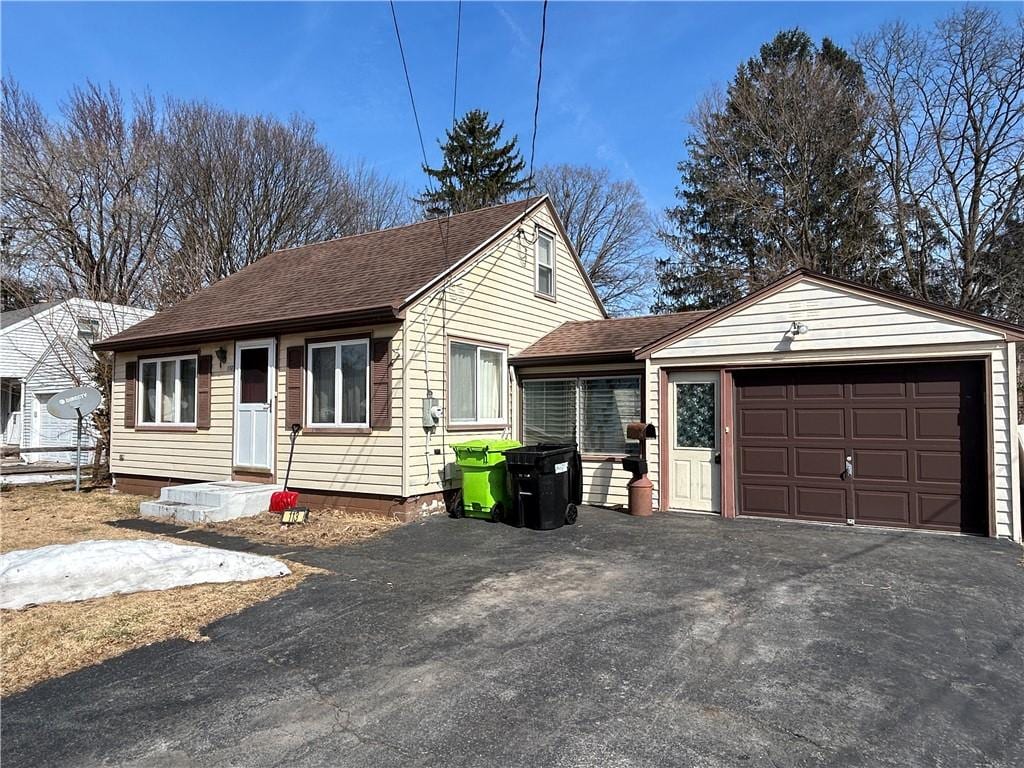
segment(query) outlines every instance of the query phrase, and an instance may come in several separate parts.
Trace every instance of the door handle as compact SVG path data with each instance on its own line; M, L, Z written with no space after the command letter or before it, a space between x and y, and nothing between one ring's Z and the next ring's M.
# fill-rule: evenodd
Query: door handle
M850 479L854 477L854 468L853 459L852 455L846 455L845 468L842 474L842 479L845 480Z

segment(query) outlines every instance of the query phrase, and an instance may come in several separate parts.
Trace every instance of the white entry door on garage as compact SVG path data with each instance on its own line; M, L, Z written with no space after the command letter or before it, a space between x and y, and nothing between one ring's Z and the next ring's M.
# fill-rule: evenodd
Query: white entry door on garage
M674 509L713 512L720 511L721 470L719 455L719 376L717 372L677 372L669 375L669 422L670 426L669 461L670 507Z

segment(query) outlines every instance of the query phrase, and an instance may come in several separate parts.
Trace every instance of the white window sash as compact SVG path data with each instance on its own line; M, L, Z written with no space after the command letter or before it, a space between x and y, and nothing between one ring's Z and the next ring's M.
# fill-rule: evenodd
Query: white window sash
M451 419L452 424L489 426L494 425L504 425L508 422L506 414L508 395L508 375L507 352L505 348L470 342L452 341L449 345L449 356L451 356L451 347L455 344L475 348L474 361L476 375L474 397L474 416L470 418ZM499 375L498 416L494 418L480 418L483 411L482 365L481 358L481 352L499 353L500 357Z
M535 254L535 291L546 296L555 296L555 259L554 255L555 241L553 236L539 229L534 246ZM544 291L541 286L541 278L542 270L548 270L550 274L550 291ZM543 262L541 256L542 252L541 245L542 240L547 243L547 263Z
M137 401L136 423L143 426L195 426L196 420L186 422L181 419L182 402L181 379L181 363L186 360L196 360L196 373L194 387L194 401L198 403L198 358L195 354L183 356L168 356L157 358L147 358L138 362ZM173 421L162 421L163 413L163 387L162 364L173 360L175 367L173 402ZM144 384L145 379L144 370L149 365L155 366L154 385L155 401L153 414L155 421L144 421L146 391Z
M352 340L312 343L307 345L306 370L305 420L308 428L337 428L360 429L369 428L370 400L371 395L370 384L370 346L369 339ZM360 422L341 422L344 392L343 387L342 360L342 349L348 346L360 346L365 350L364 385L364 420ZM334 371L334 421L330 422L313 421L313 376L312 371L313 349L333 348L335 352Z

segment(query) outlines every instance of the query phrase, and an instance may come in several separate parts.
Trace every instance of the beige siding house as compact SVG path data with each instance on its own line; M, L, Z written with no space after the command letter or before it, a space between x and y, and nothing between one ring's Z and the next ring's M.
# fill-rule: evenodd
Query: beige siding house
M1024 341L1021 327L801 270L720 310L608 319L547 198L536 198L451 217L277 252L176 306L96 346L116 352L111 466L120 489L151 493L169 484L214 480L281 481L295 435L290 485L311 505L336 505L409 517L442 511L461 485L451 445L476 437L511 437L527 443L576 443L582 455L584 502L613 508L628 505L631 474L623 469L624 458L645 459L657 509L699 514L931 530L1022 539L1015 344ZM643 441L627 438L630 423L650 426Z
M300 423L289 482L309 502L411 515L443 509L444 491L459 487L451 444L476 437L518 437L518 385L508 360L568 320L604 318L605 313L547 198L537 198L453 217L274 253L247 269L99 347L116 352L111 468L120 489L151 494L167 484L225 479L281 481L287 464L292 424Z

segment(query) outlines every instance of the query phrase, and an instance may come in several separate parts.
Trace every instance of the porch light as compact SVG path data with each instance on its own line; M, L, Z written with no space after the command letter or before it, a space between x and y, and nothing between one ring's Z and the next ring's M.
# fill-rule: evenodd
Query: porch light
M227 351L225 347L221 346L215 352L217 358L219 362L222 366L226 363L227 359Z
M794 320L791 325L790 332L794 337L800 335L808 333L808 326L798 321Z

